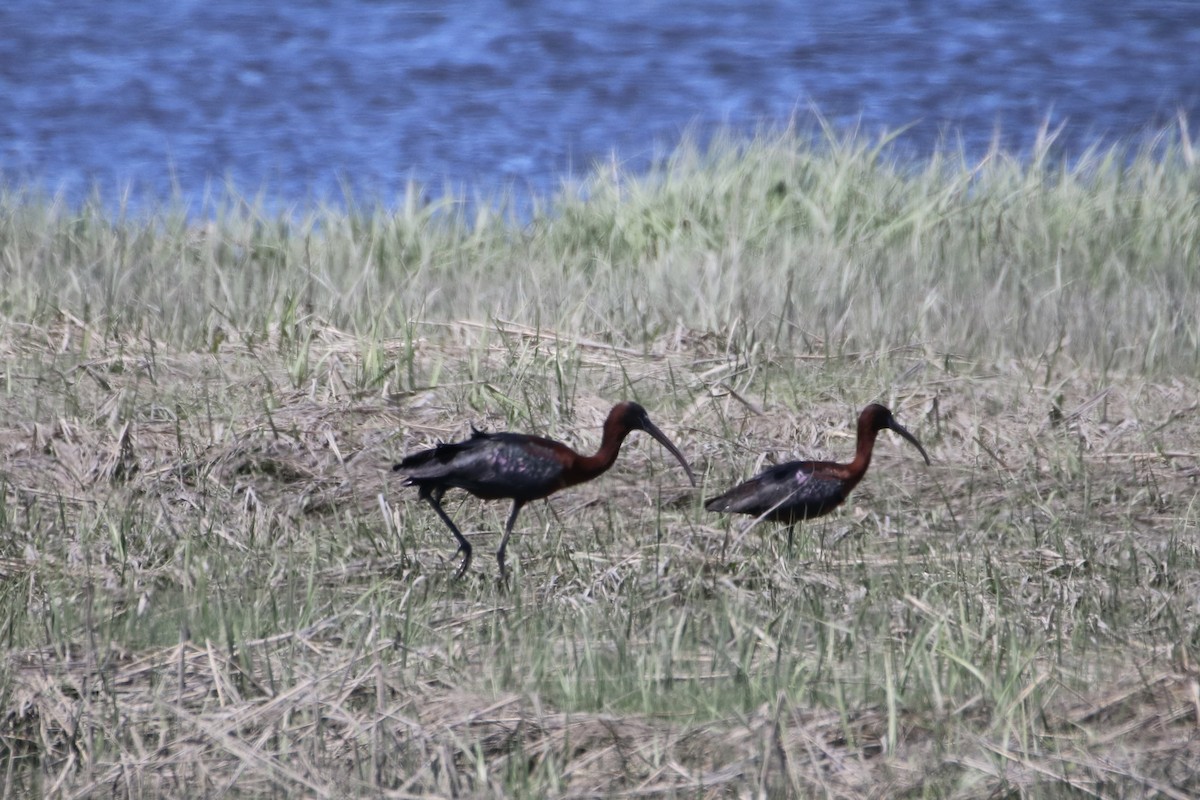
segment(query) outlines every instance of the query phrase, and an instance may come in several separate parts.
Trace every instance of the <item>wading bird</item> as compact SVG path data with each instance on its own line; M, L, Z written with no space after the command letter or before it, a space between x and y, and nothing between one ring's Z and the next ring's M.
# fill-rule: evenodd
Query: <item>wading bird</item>
M428 501L457 539L464 557L455 577L461 577L468 568L472 555L472 547L440 505L447 489L460 488L484 500L509 499L514 501L496 554L502 579L506 577L505 550L519 511L528 502L544 498L561 489L591 480L608 470L614 462L627 435L636 430L646 432L664 446L680 463L694 486L696 481L692 470L678 449L649 418L645 409L635 402L623 402L613 407L604 423L602 441L597 452L590 456L580 455L562 443L538 436L505 432L489 433L473 430L470 439L454 443L442 443L409 456L392 468L406 476L404 486L418 486L420 497Z
M888 408L878 404L872 404L863 409L858 418L855 458L847 464L824 461L795 461L774 466L719 496L704 502L707 511L748 514L768 520L787 523L789 550L792 544L795 526L800 522L827 514L841 504L864 476L869 466L877 433L884 429L891 429L909 441L919 450L928 465L931 460L918 440L895 420Z

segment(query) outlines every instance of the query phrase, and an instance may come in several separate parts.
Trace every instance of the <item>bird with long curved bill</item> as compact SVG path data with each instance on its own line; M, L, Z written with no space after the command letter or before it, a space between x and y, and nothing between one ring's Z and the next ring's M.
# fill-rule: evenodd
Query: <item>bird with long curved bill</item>
M501 577L506 578L505 551L518 514L525 503L546 497L562 489L588 481L607 471L615 461L625 438L633 431L643 431L658 441L680 462L694 487L696 480L691 468L679 450L651 420L643 406L633 402L623 402L612 408L604 423L601 445L592 456L581 455L560 442L538 436L505 432L491 434L473 429L470 439L453 443L443 443L405 458L392 469L405 475L404 485L419 487L419 497L427 500L454 535L464 556L455 577L464 575L472 559L472 547L442 507L441 501L447 489L458 488L484 500L511 499L513 504L496 554Z
M914 445L922 455L927 465L931 463L928 455L917 439L895 420L890 410L880 404L872 404L863 409L858 418L856 450L853 460L847 464L825 461L794 461L770 467L756 476L705 502L705 510L716 512L739 513L788 524L788 544L791 549L795 527L802 521L825 515L841 505L864 476L870 464L874 444L878 433L886 428L894 431Z

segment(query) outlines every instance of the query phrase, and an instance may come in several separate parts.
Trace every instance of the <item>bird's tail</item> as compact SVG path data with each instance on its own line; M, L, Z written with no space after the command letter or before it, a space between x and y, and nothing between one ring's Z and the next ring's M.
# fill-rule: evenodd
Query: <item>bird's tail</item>
M730 498L726 495L722 495L717 497L711 498L704 502L704 509L708 511L718 512L729 511L731 505Z
M473 434L472 438L463 442L450 443L440 442L434 447L411 454L393 466L393 471L404 473L410 473L410 478L423 477L433 477L442 475L457 455L471 448L476 442L477 435Z

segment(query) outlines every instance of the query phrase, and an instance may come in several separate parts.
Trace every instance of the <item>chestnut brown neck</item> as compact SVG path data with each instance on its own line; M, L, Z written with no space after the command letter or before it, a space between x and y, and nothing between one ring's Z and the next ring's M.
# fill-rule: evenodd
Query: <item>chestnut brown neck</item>
M587 456L576 454L573 462L564 473L565 485L572 485L590 480L602 474L612 466L618 455L624 440L632 430L628 426L623 425L615 414L610 414L604 424L602 440L598 450L593 455Z
M886 427L876 415L865 411L858 419L855 455L853 459L846 467L847 477L857 483L869 468L875 442L879 431Z

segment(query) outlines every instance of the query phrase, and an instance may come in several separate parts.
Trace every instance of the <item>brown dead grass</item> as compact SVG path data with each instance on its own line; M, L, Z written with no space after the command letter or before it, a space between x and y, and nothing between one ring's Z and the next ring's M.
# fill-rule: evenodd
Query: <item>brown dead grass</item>
M1196 631L1200 570L1173 571L1161 558L1167 538L1196 533L1200 419L1195 380L1147 381L1014 363L984 368L916 351L854 357L840 365L731 358L727 342L678 330L645 354L507 325L485 346L475 323L444 328L417 345L418 372L479 358L479 374L445 373L437 389L354 386L362 343L341 331L314 325L312 379L290 388L285 342L226 340L215 354L173 353L143 339L108 340L71 319L56 331L7 326L0 343L12 391L0 418L0 469L8 529L0 556L0 579L28 618L10 622L0 680L5 793L116 797L248 795L508 796L523 785L564 797L934 796L1193 796L1200 788L1200 681L1192 641L1166 642L1149 612L1144 630L1105 631L1102 619L1061 612L1120 573L1126 602L1170 609L1178 629ZM646 543L617 542L599 553L587 540L564 541L558 553L514 542L524 575L521 604L569 609L663 574L678 582L711 573L714 591L747 594L813 584L849 596L860 569L883 575L896 564L895 540L902 530L908 550L971 558L987 549L1028 580L1021 596L991 605L997 617L1019 605L1031 629L1092 624L1105 657L1086 675L1083 664L1046 658L1028 692L1059 685L1031 731L997 729L994 709L981 699L947 708L818 707L784 694L748 713L709 718L563 711L535 693L498 692L485 676L438 665L473 661L469 653L407 652L386 624L362 621L359 600L383 575L406 592L425 592L430 628L461 651L477 647L466 625L517 605L442 583L453 548L448 534L389 477L391 460L412 449L465 434L470 423L498 429L524 408L548 411L547 432L588 450L607 408L629 388L664 401L652 413L714 487L796 454L844 458L852 449L852 413L869 400L882 399L923 440L936 464L927 471L904 445L882 440L876 466L845 511L819 530L829 541L873 531L857 556L831 549L776 562L770 532L702 515L670 464L646 445L628 448L612 477L552 499L550 513L560 522L613 505L643 511L661 500L668 516L664 564ZM265 558L274 548L307 545L313 519L354 522L383 533L369 543L347 538L319 578L338 600L312 625L223 642L182 635L172 647L100 642L86 626L34 646L30 637L54 603L46 587L78 586L72 600L136 584L151 614L168 588L192 580L177 561L184 540L201 529L228 548ZM146 523L124 559L66 541L74 524L120 508L137 509ZM557 352L572 353L579 377L567 410L534 360ZM1095 538L1032 542L1013 533L1074 515L1097 523ZM809 392L801 409L759 388L766 372L803 375L802 391L834 379L838 388ZM943 614L909 593L897 597L896 637L905 637L904 621ZM495 537L471 500L450 513ZM634 481L648 471L660 476L661 496ZM492 576L495 562L482 551L471 570ZM499 398L491 415L473 410L482 397ZM271 585L281 592L297 576L280 571ZM531 510L520 527L540 528ZM698 680L714 669L696 660ZM347 638L352 621L368 634Z
M434 681L406 682L387 663L388 641L349 656L326 638L330 623L248 644L236 659L214 646L190 643L136 655L109 653L100 664L89 654L37 650L10 655L16 685L3 721L7 747L36 752L49 794L147 796L277 793L280 789L323 798L381 791L389 797L505 795L507 770L534 773L552 763L560 797L737 796L765 793L843 797L909 795L936 783L936 770L958 767L971 776L953 797L1033 792L1063 784L1087 796L1105 797L1140 786L1144 794L1186 799L1195 783L1200 754L1196 671L1171 671L1132 678L1090 698L1074 697L1052 709L1045 725L1068 745L1054 753L1032 752L982 736L958 742L947 721L904 713L898 742L885 752L886 723L882 709L861 709L847 722L838 712L799 707L785 696L742 717L698 725L642 716L557 712L528 697L480 695ZM118 757L95 761L87 744L98 738L129 741ZM274 686L270 675L286 672L285 659L297 677L289 686Z

